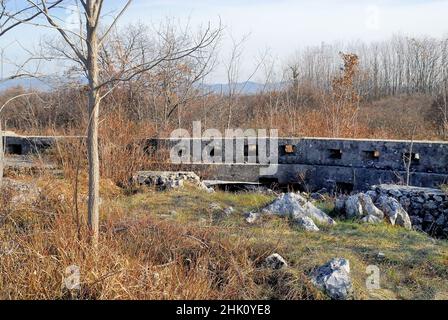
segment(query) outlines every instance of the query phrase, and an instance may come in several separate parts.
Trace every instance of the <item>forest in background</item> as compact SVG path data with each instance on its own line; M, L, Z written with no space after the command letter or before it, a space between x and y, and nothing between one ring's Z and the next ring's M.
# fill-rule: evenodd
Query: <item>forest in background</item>
M176 128L190 129L193 121L202 121L203 127L222 129L229 128L255 128L278 129L281 136L304 136L403 139L446 140L448 133L448 39L412 38L404 36L396 36L386 41L373 43L331 44L305 48L286 61L278 61L267 54L260 58L253 70L254 74L261 74L264 81L257 92L248 94L244 87L253 78L245 79L239 74L244 47L243 41L234 44L229 58L223 64L227 78L226 89L220 93L204 83L218 65L217 57L221 37L217 37L205 47L191 55L170 61L164 61L149 70L118 84L107 86L102 90L111 92L104 100L104 107L101 112L102 121L125 123L144 137L167 136ZM67 68L62 76L44 78L53 88L43 91L14 87L1 91L0 105L14 97L2 114L5 129L28 134L85 134L88 119L86 86L79 79L80 70L74 64ZM157 35L165 40L157 41L145 25L132 25L114 32L110 41L102 45L100 52L100 75L105 79L110 78L122 65L149 61L164 52L181 50L195 39L195 34L168 24ZM42 49L45 55L62 56L68 51L61 42L47 40Z

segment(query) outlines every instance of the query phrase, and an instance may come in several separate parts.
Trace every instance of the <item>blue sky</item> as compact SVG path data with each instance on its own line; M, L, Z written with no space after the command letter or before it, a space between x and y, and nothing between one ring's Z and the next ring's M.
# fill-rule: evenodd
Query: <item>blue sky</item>
M243 59L242 73L249 73L257 56L268 48L272 56L282 59L286 59L299 49L311 45L318 45L323 42L350 41L363 40L367 42L384 39L399 33L414 36L429 35L427 36L442 37L448 34L448 0L330 0L209 0L135 0L121 21L121 25L139 21L156 25L166 17L175 18L181 24L189 23L193 26L209 23L217 24L220 18L226 27L226 34L238 39L250 33L249 39L245 44L245 52ZM1 40L0 47L4 47L10 42L18 38L23 45L36 45L40 36L47 31L29 28L23 28ZM116 9L125 0L106 0L108 10ZM214 73L211 82L220 82L225 79L222 69ZM224 38L221 60L225 60L227 53L225 49L231 43L228 36ZM18 50L14 45L5 52L12 57Z

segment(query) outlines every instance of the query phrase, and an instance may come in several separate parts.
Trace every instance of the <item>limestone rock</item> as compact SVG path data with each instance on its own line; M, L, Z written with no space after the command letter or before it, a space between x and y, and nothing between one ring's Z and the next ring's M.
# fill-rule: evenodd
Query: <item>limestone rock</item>
M381 210L377 208L373 202L371 197L369 195L362 193L358 193L360 194L353 195L347 198L344 205L345 209L346 218L351 219L361 219L367 216L374 216L380 219L384 219L384 214Z
M296 193L287 193L281 195L273 202L261 211L266 214L270 214L282 216L293 218L297 216L304 215L303 205L308 201L300 195Z
M336 223L334 220L321 210L314 206L311 202L306 202L303 207L305 212L305 216L308 217L317 222L326 225L336 225Z
M312 283L321 290L325 292L329 297L335 300L347 300L353 298L353 287L351 278L349 261L342 258L335 258L317 269L314 273L312 279Z
M359 194L359 199L361 203L363 209L363 213L364 215L377 217L379 219L383 219L384 217L384 213L379 209L375 206L370 196L366 194L362 193Z
M378 200L377 205L381 208L388 218L391 224L401 226L408 230L412 230L412 224L409 216L405 209L401 205L397 200L391 197L381 196Z
M363 223L372 224L378 224L382 222L383 220L377 217L378 216L368 215L361 219L362 224Z
M261 216L260 213L256 212L251 212L247 214L246 218L246 222L250 224L254 224L259 218Z
M286 193L288 194L283 194L279 197L272 203L262 210L262 213L266 214L277 215L287 217L294 219L301 217L307 217L312 219L320 223L324 224L333 225L337 223L334 220L300 195L296 193Z
M200 189L210 193L214 191L212 188L208 188L194 172L186 172L178 171L180 172L162 171L141 171L136 174L131 180L136 184L142 186L155 186L159 190L166 190L182 188L185 182L189 182L191 184L196 186Z
M224 208L224 213L226 216L230 216L235 211L233 207L229 207L225 209Z
M317 232L321 230L319 229L311 218L304 216L306 217L299 217L295 219L294 218L294 223L302 229L306 231L313 232Z
M358 195L351 195L345 202L345 210L346 218L351 219L357 218L361 218L364 216L363 211L362 205L359 199Z
M335 209L334 209L336 213L341 214L345 214L345 206L346 198L344 197L340 197L336 199L335 204Z
M278 254L276 252L265 259L265 266L271 269L276 270L278 270L287 267L288 265L284 258Z

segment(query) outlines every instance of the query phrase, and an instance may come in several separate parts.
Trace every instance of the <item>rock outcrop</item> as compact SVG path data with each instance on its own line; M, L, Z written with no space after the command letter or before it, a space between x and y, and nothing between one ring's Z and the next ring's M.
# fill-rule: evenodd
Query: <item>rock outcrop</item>
M306 231L311 232L317 232L321 230L316 226L316 225L312 219L306 216L302 216L304 217L298 217L293 220L294 224L298 226L300 228Z
M380 196L377 202L379 206L383 211L386 215L392 225L397 225L405 228L409 230L413 229L412 228L412 224L409 215L399 202L395 199L391 197L385 196Z
M318 288L327 294L331 299L338 300L347 300L353 298L353 287L350 272L350 265L348 260L341 258L336 258L323 265L316 269L312 277L312 283Z
M338 198L335 205L337 211L342 214L348 219L357 219L364 223L376 224L382 222L386 218L393 225L397 225L405 228L409 230L412 229L412 224L407 212L397 200L389 196L381 195L383 196L376 196L369 193L359 193L346 198ZM374 203L373 198L377 201Z
M314 206L313 204L297 193L287 193L281 195L272 203L262 210L261 214L273 215L277 215L291 218L293 220L300 218L307 217L318 223L330 225L335 225L336 223L332 218L322 211Z
M197 187L202 190L209 192L213 192L214 190L206 186L201 180L198 175L193 172L188 172L152 171L141 171L136 174L132 179L135 184L142 186L151 186L155 187L159 190L164 190L177 189L183 187L185 182L187 182Z
M345 210L345 214L346 218L351 219L361 219L365 217L371 216L380 219L384 219L384 213L379 209L375 205L372 200L370 196L364 193L358 193L360 194L353 195L349 197L344 201L339 200L340 202L338 205L338 210Z

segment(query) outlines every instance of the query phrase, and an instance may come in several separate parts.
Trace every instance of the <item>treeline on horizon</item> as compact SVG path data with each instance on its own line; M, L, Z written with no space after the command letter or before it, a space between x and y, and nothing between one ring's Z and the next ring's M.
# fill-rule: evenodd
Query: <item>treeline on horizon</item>
M265 89L255 94L245 94L244 83L252 79L242 79L239 72L244 51L242 43L235 43L230 58L222 63L227 75L227 90L221 93L213 92L204 83L210 73L217 68L220 39L192 55L171 61L163 61L155 67L135 77L103 89L113 91L105 98L101 117L118 119L134 129L134 134L149 136L168 136L174 128L191 129L192 121L202 121L204 128L276 128L281 136L309 136L446 140L448 132L448 40L426 37L416 38L396 35L387 41L368 43L358 42L350 44L337 43L305 48L286 61L280 61L264 56L253 70L263 74ZM6 129L23 133L46 134L83 134L88 120L86 87L77 80L81 71L74 65L65 71L63 79L50 90L35 92L19 87L10 88L0 93L0 104L20 95L5 108L2 118ZM143 25L127 27L114 33L113 38L102 47L100 60L101 75L107 78L122 64L149 60L165 50L181 50L195 36L187 31L180 31L172 26L155 36ZM45 43L45 51L56 56L64 54L64 46L59 42L50 40ZM156 39L163 35L163 43Z

